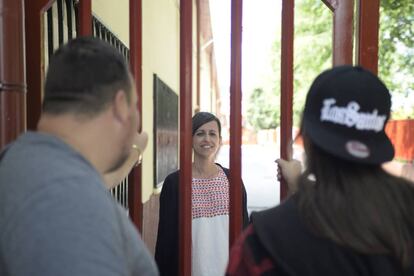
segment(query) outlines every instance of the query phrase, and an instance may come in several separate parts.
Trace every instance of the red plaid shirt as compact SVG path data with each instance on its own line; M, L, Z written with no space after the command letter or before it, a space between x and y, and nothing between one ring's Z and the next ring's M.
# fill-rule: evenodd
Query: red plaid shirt
M277 275L272 259L260 242L257 235L254 231L253 225L249 225L247 229L242 234L238 239L232 248L230 254L229 263L227 269L226 275L229 276L265 276Z

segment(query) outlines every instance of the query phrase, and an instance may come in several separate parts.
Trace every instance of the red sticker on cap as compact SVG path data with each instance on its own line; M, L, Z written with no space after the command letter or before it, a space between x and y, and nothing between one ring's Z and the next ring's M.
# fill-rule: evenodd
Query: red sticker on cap
M357 158L367 158L369 155L370 157L370 151L368 147L363 143L359 141L353 140L349 141L345 144L345 145L347 152L351 155Z

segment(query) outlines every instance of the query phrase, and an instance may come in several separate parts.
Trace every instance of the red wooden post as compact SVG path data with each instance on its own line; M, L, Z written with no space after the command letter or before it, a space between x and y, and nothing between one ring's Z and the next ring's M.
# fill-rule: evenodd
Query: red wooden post
M92 35L92 13L91 0L80 0L78 8L79 8L78 27L78 36L88 36Z
M281 119L280 136L281 146L280 150L281 158L290 160L292 148L291 144L292 138L292 117L293 95L293 58L294 36L294 0L282 0L282 21L281 44ZM280 199L282 200L286 198L288 190L286 182L283 179L280 184Z
M196 29L196 52L197 50L196 59L196 89L196 106L199 110L200 108L200 101L201 81L200 72L201 68L200 64L201 60L201 48L200 44L201 34L201 5L200 0L196 0L196 20L197 24Z
M24 12L22 0L0 0L0 150L7 144L13 140L26 129L26 92L24 40L24 25L23 16Z
M180 0L180 92L179 96L180 100L180 172L179 176L180 182L179 221L179 247L180 251L179 266L179 275L186 276L191 275L191 252L192 230L191 224L192 220L191 195L192 183L192 147L188 146L192 144L192 125L191 121L192 113L192 0Z
M24 0L25 8L25 15L26 55L27 96L27 128L32 130L36 129L38 120L41 112L42 98L42 84L44 76L44 66L43 59L44 55L43 51L42 26L42 17L44 12L53 4L54 0L40 0L36 1L30 0Z
M353 0L348 0L346 1L338 1L334 11L333 42L333 65L336 66L338 65L353 64L353 24L354 2Z
M130 54L130 66L133 77L135 81L137 97L138 97L138 102L137 107L140 114L139 119L139 132L142 128L142 118L143 114L142 109L142 0L129 0L129 18ZM142 234L143 228L143 215L142 192L142 164L132 170L128 178L128 198L129 214L131 219Z
M241 212L242 208L241 175L241 144L242 138L241 119L242 115L241 113L242 91L241 85L242 69L242 18L243 0L231 0L231 60L230 93L230 237L230 247L239 235L242 229L242 219Z
M377 74L378 68L378 47L379 25L379 16L380 0L371 0L369 1L359 1L358 12L358 24L357 31L358 29L357 42L357 57L356 59L358 64L369 70L375 74Z

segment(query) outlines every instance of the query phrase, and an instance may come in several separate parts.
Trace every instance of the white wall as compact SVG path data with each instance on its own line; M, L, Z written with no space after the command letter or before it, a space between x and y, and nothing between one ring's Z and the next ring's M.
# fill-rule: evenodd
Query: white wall
M144 154L142 174L143 178L142 183L143 183L142 198L143 202L147 201L153 192L154 178L153 168L154 160L154 135L153 130L154 126L153 117L154 110L153 105L153 75L154 73L173 90L178 94L179 88L179 0L143 0L142 43L143 89L142 93L143 97L143 129L147 131L149 135L149 142L146 150Z
M96 17L113 33L129 48L129 0L92 0L92 14Z

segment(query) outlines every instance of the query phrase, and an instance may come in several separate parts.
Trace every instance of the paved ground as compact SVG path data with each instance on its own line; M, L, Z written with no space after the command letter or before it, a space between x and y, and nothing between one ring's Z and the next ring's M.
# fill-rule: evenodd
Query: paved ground
M273 161L279 157L279 151L276 145L242 145L242 177L247 191L248 199L248 206L249 212L256 210L261 210L279 204L279 183L276 178L277 167ZM217 158L217 162L227 167L229 166L229 145L223 145Z
M279 158L279 147L275 144L268 144L264 145L242 145L242 177L247 191L248 199L248 208L249 212L257 210L262 210L279 204L279 199L280 185L276 178L277 168L274 160ZM394 174L405 177L414 182L414 163L403 163L394 161L384 164L385 169ZM229 167L229 145L223 145L216 160L225 167ZM300 149L294 150L293 158L301 160L302 153Z

